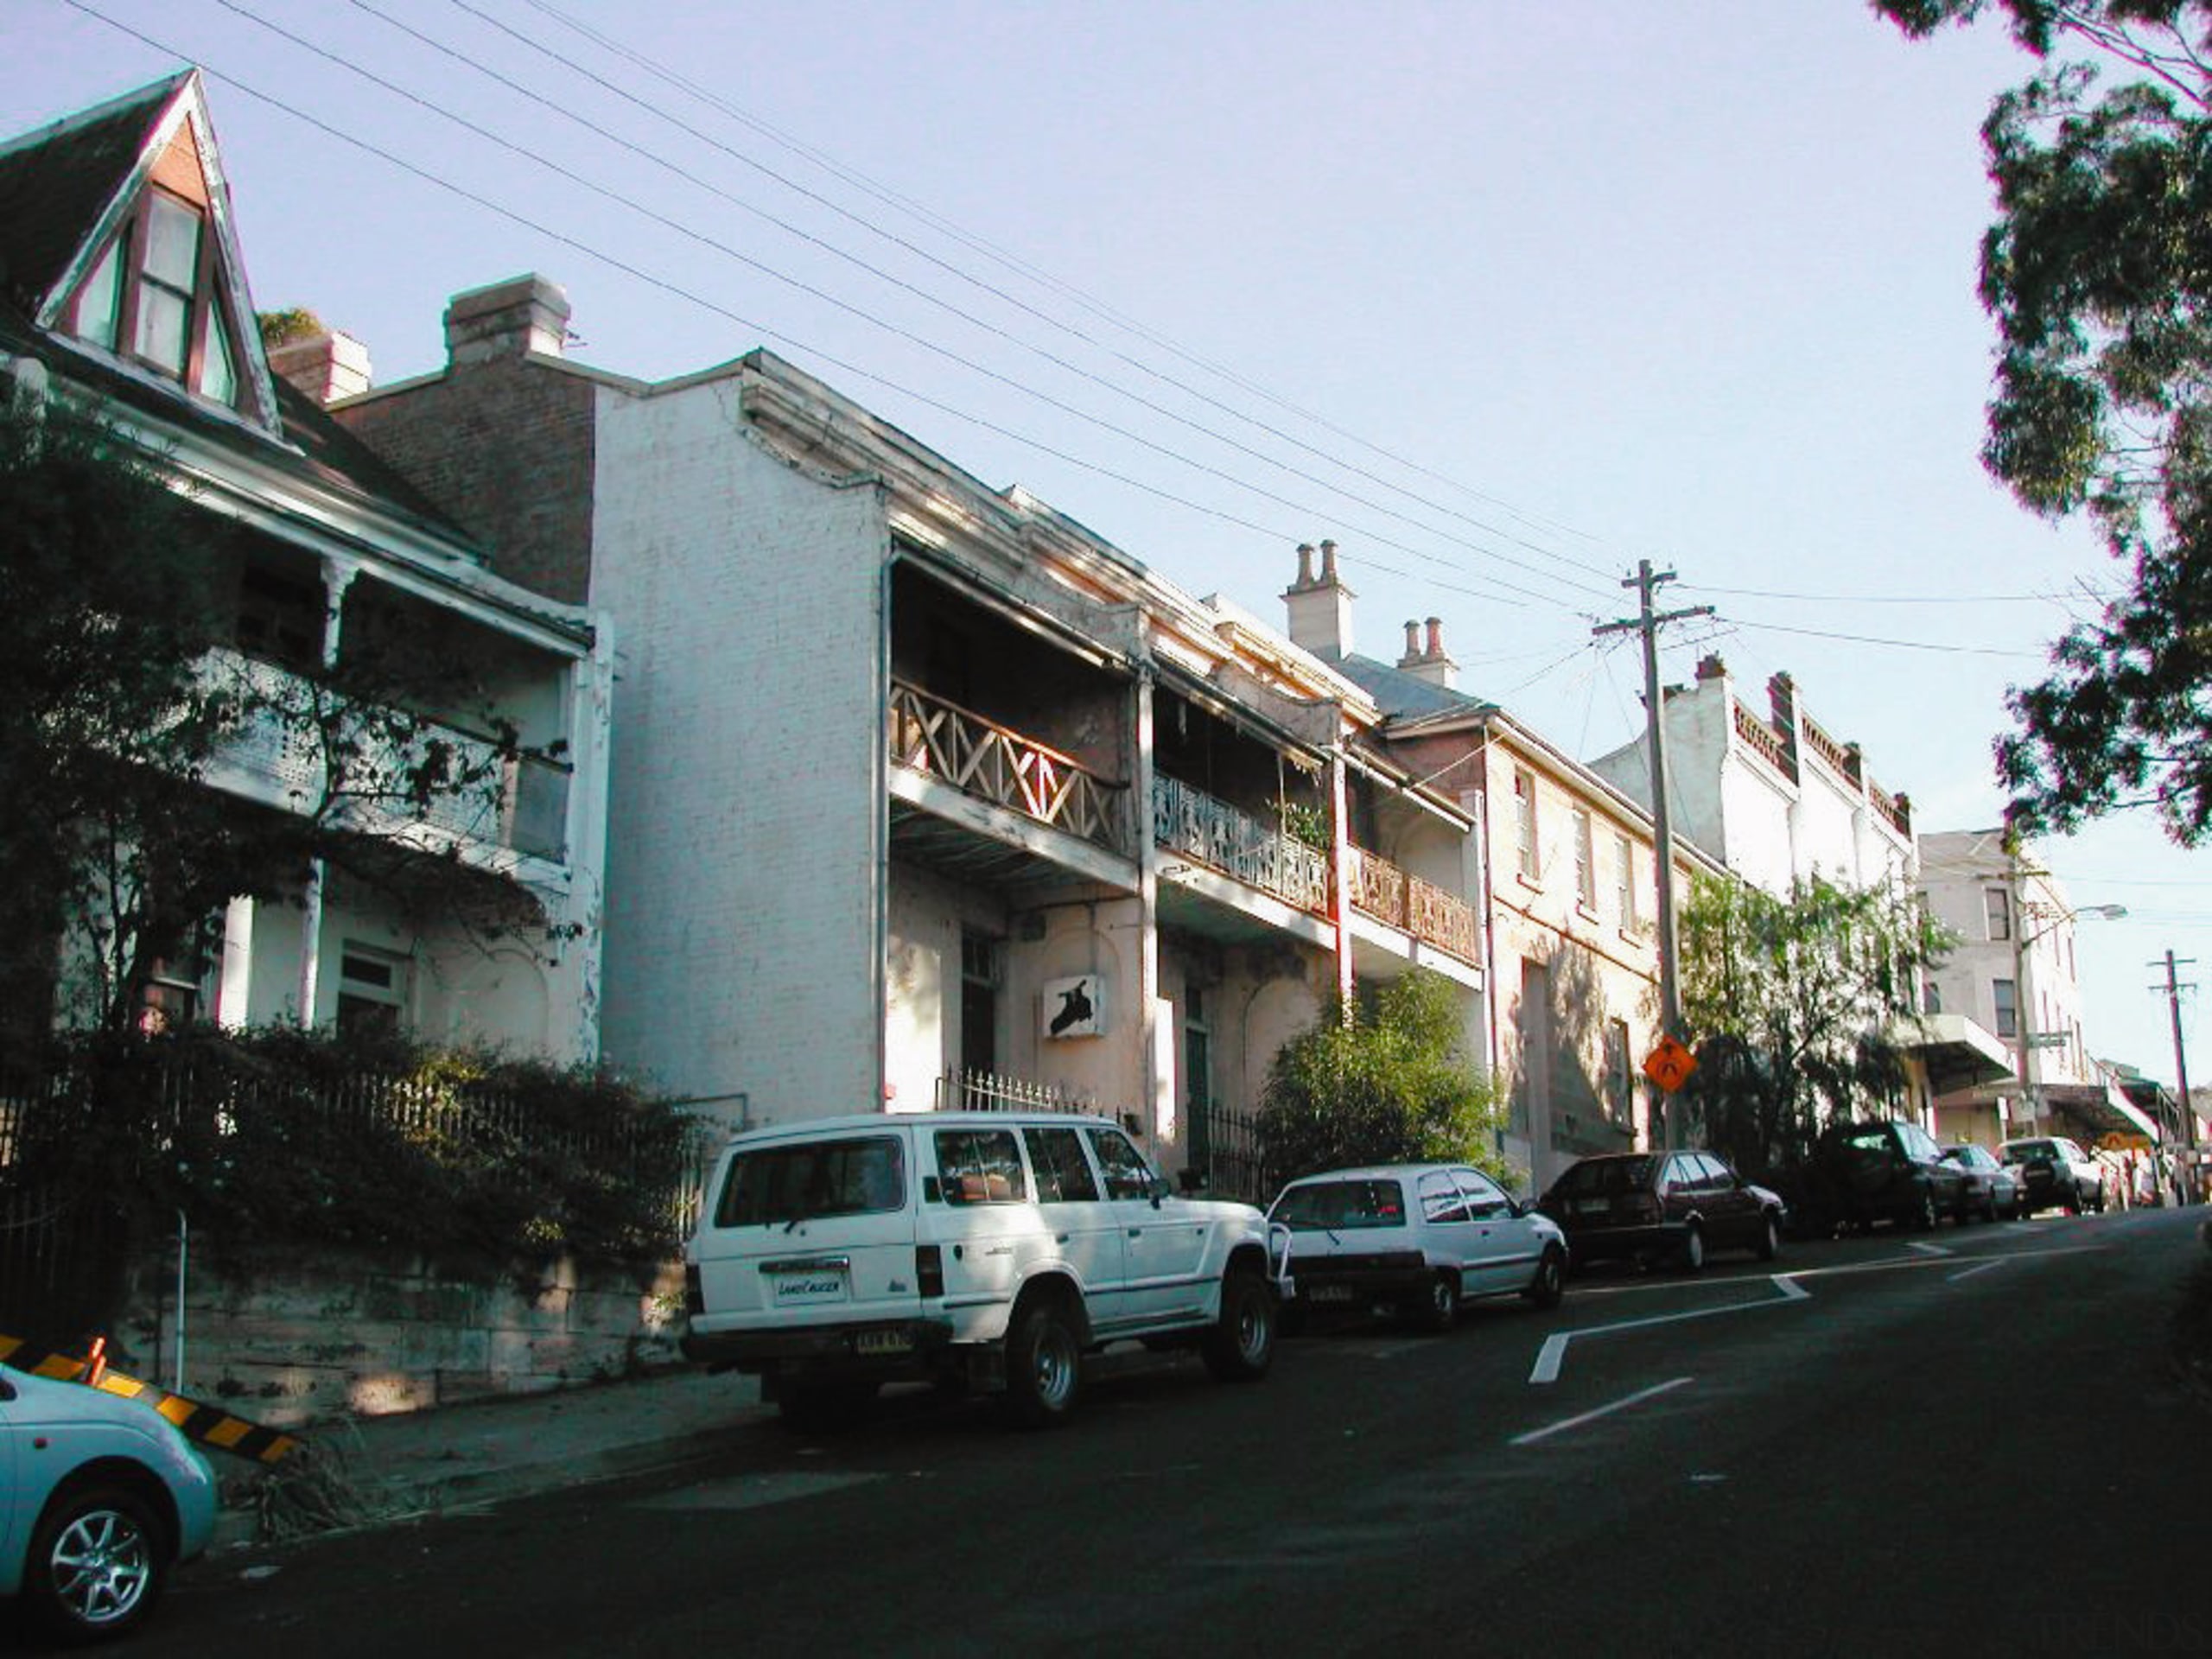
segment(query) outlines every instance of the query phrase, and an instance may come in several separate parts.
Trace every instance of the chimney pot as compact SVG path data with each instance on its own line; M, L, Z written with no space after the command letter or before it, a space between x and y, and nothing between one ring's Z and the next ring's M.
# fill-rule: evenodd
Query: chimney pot
M1700 683L1725 677L1727 671L1724 658L1717 653L1709 653L1700 660L1696 667L1695 678Z
M1427 643L1425 655L1431 658L1441 658L1444 654L1440 634L1441 622L1440 618L1433 616L1426 619Z
M320 404L327 404L367 391L372 385L370 356L365 343L334 329L273 348L268 354L270 371Z
M1421 656L1420 643L1420 625L1416 620L1409 620L1404 623L1405 637L1405 651L1400 666L1404 666L1418 662Z
M1300 543L1297 549L1299 564L1296 587L1302 588L1313 586L1313 562L1314 549L1311 543Z
M1321 580L1325 583L1334 583L1338 579L1336 554L1338 543L1333 540L1325 539L1319 544L1322 559Z

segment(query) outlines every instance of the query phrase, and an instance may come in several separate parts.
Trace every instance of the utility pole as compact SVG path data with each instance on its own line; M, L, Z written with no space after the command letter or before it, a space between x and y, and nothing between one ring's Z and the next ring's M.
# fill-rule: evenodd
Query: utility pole
M1655 611L1655 595L1659 586L1676 579L1674 570L1655 571L1649 558L1639 561L1637 575L1623 580L1621 587L1638 590L1639 617L1593 628L1593 638L1631 631L1640 633L1643 655L1648 754L1655 836L1662 1033L1679 1039L1682 1034L1676 958L1676 918L1673 875L1671 823L1666 781L1664 723L1656 645L1658 628L1669 622L1713 613L1714 607L1704 605L1662 613ZM1681 1114L1672 1092L1662 1091L1665 1145L1678 1147L1681 1139Z
M2195 1117L2190 1102L2178 996L2183 988L2177 980L2177 967L2194 964L2194 959L2177 959L2170 947L2164 957L2164 984L2150 988L2155 991L2163 988L2168 999L2178 1090L2183 1151L2187 1157L2188 1175L2180 1193L2184 1204L2194 1194L2196 1181Z

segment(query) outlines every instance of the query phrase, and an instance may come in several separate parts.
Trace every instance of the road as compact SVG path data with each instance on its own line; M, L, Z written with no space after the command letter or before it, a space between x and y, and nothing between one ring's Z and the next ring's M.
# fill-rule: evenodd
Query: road
M809 1443L765 1423L727 1457L667 1474L258 1556L250 1581L234 1559L188 1572L133 1655L654 1654L1758 1654L1762 1656L2212 1652L2212 1415L2170 1380L2165 1326L2202 1255L2193 1212L2155 1211L1794 1245L1774 1268L1720 1257L1700 1277L1599 1273L1573 1281L1561 1308L1482 1307L1441 1338L1376 1325L1286 1343L1272 1376L1253 1388L1213 1385L1194 1362L1142 1357L1093 1379L1081 1420L1060 1433L1010 1432L985 1404L906 1395L854 1434Z

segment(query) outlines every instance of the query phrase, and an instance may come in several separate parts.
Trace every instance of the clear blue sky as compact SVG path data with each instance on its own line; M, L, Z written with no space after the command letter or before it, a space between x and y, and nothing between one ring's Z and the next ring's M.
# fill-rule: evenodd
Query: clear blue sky
M1638 723L1638 664L1589 629L1629 612L1618 578L1646 556L1681 573L1669 602L1719 606L1721 619L1669 637L1669 680L1716 649L1751 689L1787 668L1812 715L1913 801L1922 830L1986 827L1999 817L1988 755L2005 685L2037 676L2044 646L2113 575L2085 531L2040 524L1989 483L1976 463L1992 336L1974 294L1977 241L1991 212L1976 131L1991 96L2028 67L1995 27L1912 46L1852 0L1414 3L715 3L709 0L8 0L0 9L0 131L15 132L194 60L207 69L258 305L302 305L369 343L380 381L436 367L442 305L453 291L536 270L568 288L582 360L647 378L686 372L768 343L995 484L1020 483L1194 591L1221 594L1277 622L1297 540L1335 537L1357 592L1358 647L1395 658L1405 619L1439 615L1466 689L1499 700L1586 758L1624 741ZM2125 903L2130 918L2081 927L2090 1046L2171 1082L2172 1045L2149 962L2171 946L2212 980L2212 860L2173 850L2139 818L2042 849L2076 904ZM2212 1080L2212 1021L2183 1008L2199 1080Z

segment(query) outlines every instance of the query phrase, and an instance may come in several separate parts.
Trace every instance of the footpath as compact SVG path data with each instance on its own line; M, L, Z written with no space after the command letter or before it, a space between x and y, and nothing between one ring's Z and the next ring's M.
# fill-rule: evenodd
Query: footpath
M761 1403L757 1379L686 1367L640 1377L428 1410L330 1421L298 1432L302 1448L269 1470L253 1469L214 1454L225 1495L213 1551L258 1543L281 1543L348 1528L387 1524L461 1507L655 1469L709 1452L775 1412Z

